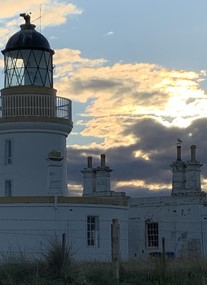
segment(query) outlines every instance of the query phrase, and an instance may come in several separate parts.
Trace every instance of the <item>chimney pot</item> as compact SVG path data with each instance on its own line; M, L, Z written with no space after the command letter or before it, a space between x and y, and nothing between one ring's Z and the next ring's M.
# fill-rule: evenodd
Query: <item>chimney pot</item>
M105 154L101 154L101 167L105 167Z
M196 159L196 145L192 145L191 148L191 161L195 161Z
M87 159L88 164L88 168L92 168L92 157L90 155Z
M177 161L181 161L181 146L179 145L177 145Z

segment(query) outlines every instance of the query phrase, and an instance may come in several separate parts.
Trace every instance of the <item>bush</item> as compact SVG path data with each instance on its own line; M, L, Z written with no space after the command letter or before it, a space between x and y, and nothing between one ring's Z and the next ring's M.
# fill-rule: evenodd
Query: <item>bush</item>
M41 269L40 274L44 276L49 278L49 280L63 281L63 284L70 284L75 281L76 271L73 260L71 250L67 245L63 245L56 239L54 240L49 242L49 245L47 249L46 253L43 254L43 259L40 263L39 265L40 271Z

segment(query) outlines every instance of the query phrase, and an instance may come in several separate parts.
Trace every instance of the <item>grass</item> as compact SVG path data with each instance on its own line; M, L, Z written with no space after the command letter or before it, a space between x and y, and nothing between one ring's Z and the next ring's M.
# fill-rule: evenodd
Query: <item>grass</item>
M25 255L21 253L17 255L8 257L3 256L0 261L0 285L70 285L119 285L117 284L126 285L203 285L207 284L207 259L192 259L186 258L168 259L164 264L162 258L156 257L139 260L134 260L120 263L120 280L118 281L113 278L111 264L98 262L76 262L73 258L71 251L67 246L62 246L56 239L48 247L42 258L35 260L28 259Z
M165 266L163 266L162 259L156 258L149 258L151 259L137 261L135 262L133 261L125 263L121 265L120 278L120 284L124 284L137 285L135 284L149 285L153 284L158 285L202 285L207 284L207 264L206 260L200 259L174 259L165 261Z
M165 266L164 268L162 259L158 258L150 258L143 260L133 260L126 262L120 263L120 278L119 282L113 279L112 272L111 263L101 263L99 262L78 264L78 267L81 268L84 273L85 279L87 285L109 285L113 284L114 285L118 284L127 285L207 285L207 260L201 259L191 259L187 258L181 259L172 259L166 260Z

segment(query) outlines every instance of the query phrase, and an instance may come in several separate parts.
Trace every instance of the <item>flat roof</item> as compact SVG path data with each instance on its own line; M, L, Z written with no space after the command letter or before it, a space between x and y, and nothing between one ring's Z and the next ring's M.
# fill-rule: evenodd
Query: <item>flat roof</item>
M113 197L73 197L53 196L19 196L3 197L4 196L0 197L0 204L21 204L21 203L25 204L29 203L36 204L38 203L43 204L43 203L50 204L56 203L61 204L88 204L107 205L128 206L128 198L124 197L125 198Z

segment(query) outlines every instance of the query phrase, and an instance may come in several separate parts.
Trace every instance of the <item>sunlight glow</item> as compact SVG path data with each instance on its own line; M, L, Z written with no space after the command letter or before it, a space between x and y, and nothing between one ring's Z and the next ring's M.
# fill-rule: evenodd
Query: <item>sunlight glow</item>
M149 154L142 151L142 150L138 150L133 152L135 158L139 158L137 157L142 158L145 160L150 160Z
M139 187L146 188L150 190L157 191L168 189L169 191L172 187L172 185L171 184L167 184L159 183L161 184L155 183L151 184L147 184L147 182L143 180L131 180L129 181L119 181L116 183L116 187Z

